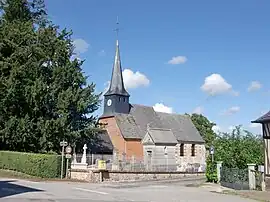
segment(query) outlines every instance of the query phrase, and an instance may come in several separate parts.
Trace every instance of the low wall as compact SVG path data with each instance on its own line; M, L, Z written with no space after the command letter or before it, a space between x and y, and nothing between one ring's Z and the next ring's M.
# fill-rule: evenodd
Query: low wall
M84 170L72 169L70 174L71 178L71 179L82 180L84 181L97 183L103 181L144 181L151 180L170 179L174 179L193 176L203 176L206 174L203 172L198 172L194 173L188 172L137 172L115 171L109 171L89 170L91 169Z

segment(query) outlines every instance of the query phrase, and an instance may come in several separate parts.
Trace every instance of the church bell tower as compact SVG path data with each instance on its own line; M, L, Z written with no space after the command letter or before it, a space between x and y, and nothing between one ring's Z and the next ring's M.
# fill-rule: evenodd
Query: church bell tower
M121 113L128 114L130 109L129 98L130 97L129 93L125 89L123 80L121 63L120 54L119 42L117 38L116 43L116 49L115 56L112 73L110 84L108 91L104 94L104 111L102 117L107 116L112 116L116 114L117 113ZM116 31L118 32L118 28Z

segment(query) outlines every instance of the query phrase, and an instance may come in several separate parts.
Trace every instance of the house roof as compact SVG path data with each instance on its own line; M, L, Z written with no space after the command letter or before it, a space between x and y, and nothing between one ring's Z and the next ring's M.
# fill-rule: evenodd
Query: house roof
M106 130L103 130L97 133L98 134L93 135L93 137L88 145L88 147L92 153L112 153L113 151L113 145L109 136Z
M115 116L117 123L118 127L119 127L124 138L133 139L143 139L147 132L148 127L149 128L170 129L178 141L201 142L203 143L204 141L196 128L189 117L184 115L172 114L157 112L152 107L139 105L131 105L130 114L116 114Z
M253 123L261 123L270 122L270 111L268 112L254 121L251 122Z
M150 135L152 139L155 144L163 144L161 143L168 144L177 144L178 142L175 136L172 131L173 130L168 129L156 128L149 128L148 130L148 134Z

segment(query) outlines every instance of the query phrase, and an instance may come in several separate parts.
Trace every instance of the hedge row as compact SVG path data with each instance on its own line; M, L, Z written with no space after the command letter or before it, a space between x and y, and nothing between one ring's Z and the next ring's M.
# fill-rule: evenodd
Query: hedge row
M56 178L60 176L61 168L61 156L56 155L40 154L29 153L25 153L6 151L0 151L0 169L5 169L12 170L24 173L30 175L45 178Z
M217 180L217 167L216 162L213 162L208 159L207 160L206 173L206 177L208 182L217 182L218 178Z

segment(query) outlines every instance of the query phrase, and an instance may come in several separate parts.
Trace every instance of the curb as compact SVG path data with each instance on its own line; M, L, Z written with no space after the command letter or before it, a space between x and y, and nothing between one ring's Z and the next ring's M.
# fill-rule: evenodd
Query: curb
M203 181L207 178L203 177L194 178L185 177L187 178L179 178L171 179L167 179L161 180L163 179L156 180L152 180L128 181L108 182L103 182L99 184L103 186L102 187L120 188L131 187L145 186L152 185L154 182L155 184L162 183L179 182L199 181Z

